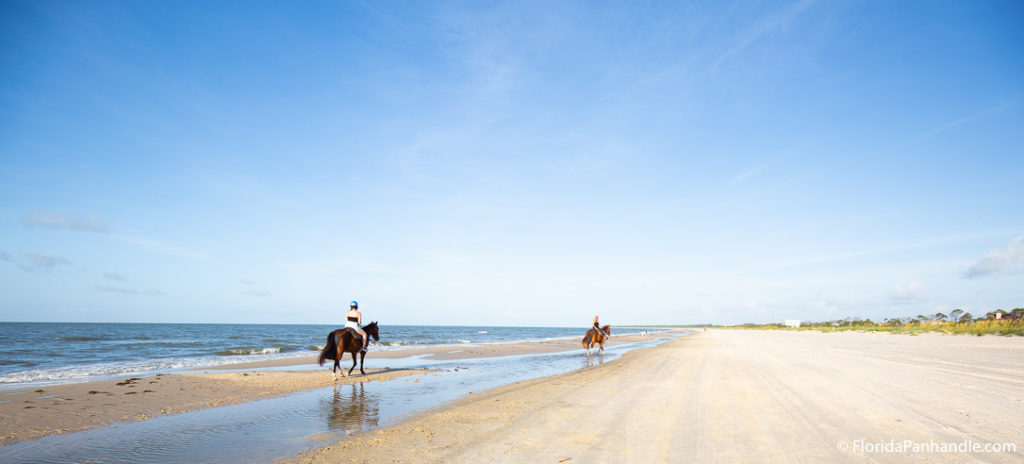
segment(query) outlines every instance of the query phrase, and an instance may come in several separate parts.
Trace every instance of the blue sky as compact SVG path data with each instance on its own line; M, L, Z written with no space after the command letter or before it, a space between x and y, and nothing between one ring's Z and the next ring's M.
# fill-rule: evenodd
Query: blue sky
M4 2L0 27L0 321L332 323L339 320L348 300L359 299L368 318L394 324L587 325L596 312L607 323L728 323L916 315L962 308L974 313L1024 306L1024 10L1018 2L688 2L684 3L480 2L302 2Z

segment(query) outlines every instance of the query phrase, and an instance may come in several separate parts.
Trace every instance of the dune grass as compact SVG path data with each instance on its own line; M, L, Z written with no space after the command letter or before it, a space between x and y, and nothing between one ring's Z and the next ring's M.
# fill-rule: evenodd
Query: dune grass
M1024 336L1024 320L1001 320L985 319L966 322L948 322L932 321L901 323L862 321L839 321L804 323L798 328L785 326L781 323L761 324L745 324L736 328L767 330L815 330L823 332L856 331L884 332L909 334L930 333L938 333L972 335L999 335L1010 336L1015 335Z

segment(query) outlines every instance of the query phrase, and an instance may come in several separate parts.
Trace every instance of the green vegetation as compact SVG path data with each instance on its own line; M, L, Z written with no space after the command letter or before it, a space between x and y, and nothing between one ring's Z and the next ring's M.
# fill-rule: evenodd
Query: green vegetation
M1024 308L1017 308L1011 311L998 310L987 313L982 317L974 318L971 314L959 309L951 311L949 315L938 313L931 315L920 315L913 317L892 318L877 322L868 319L850 318L839 320L819 322L801 322L800 327L789 327L781 323L755 324L749 323L733 327L766 330L817 330L825 332L844 331L865 331L915 334L925 332L935 332L953 334L971 334L979 336L989 334L1024 336Z

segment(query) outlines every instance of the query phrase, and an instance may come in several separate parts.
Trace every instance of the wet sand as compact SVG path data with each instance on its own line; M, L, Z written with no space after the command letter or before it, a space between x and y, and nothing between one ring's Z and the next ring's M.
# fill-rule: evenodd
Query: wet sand
M0 391L0 398L9 402L0 403L0 446L49 435L77 431L122 422L132 422L169 414L173 414L267 398L334 384L389 380L408 375L425 373L425 370L367 370L367 377L355 376L343 378L335 382L328 371L276 371L189 373L7 390Z
M393 351L371 351L367 358L367 376L361 376L357 367L352 376L335 380L330 371L331 360L322 369L308 370L317 362L314 356L235 364L206 368L205 372L181 373L134 378L0 390L0 446L50 435L78 431L121 422L132 422L160 416L263 399L331 385L391 380L408 375L425 374L426 370L373 369L383 360L419 356L426 361L545 353L581 349L577 340L558 340L543 342L454 346L439 346ZM641 336L622 336L611 339L609 345L649 339ZM307 370L259 370L269 368L286 368L290 366L301 366ZM347 354L341 365L347 369L352 363Z
M470 396L448 407L422 413L393 426L350 437L307 452L286 462L303 463L440 462L584 463L771 462L1024 462L1024 337L871 334L727 330L697 331L691 336L650 349L635 350L614 361L580 371L519 383ZM885 451L888 443L928 445L932 443L1012 443L1016 451L970 453L957 451Z

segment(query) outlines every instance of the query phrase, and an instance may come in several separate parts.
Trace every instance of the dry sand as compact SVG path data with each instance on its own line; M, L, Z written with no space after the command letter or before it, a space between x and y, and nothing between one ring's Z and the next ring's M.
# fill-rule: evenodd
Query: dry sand
M837 333L712 330L649 349L633 351L612 362L568 374L518 383L469 397L451 406L422 413L396 425L357 435L305 453L290 461L303 463L366 462L439 463L443 462L582 463L778 462L1024 462L1024 338L927 335L917 336L842 332ZM927 452L884 452L888 443L961 443L968 441L975 443L1013 443L1017 451L993 453ZM872 443L879 443L883 449L867 452Z

